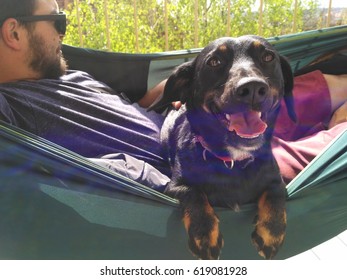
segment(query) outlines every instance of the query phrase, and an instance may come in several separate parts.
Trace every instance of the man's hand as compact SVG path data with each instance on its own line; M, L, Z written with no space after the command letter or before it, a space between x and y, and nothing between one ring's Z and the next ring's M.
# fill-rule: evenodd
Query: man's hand
M176 102L172 102L172 106L176 109L174 110L179 110L179 109L182 105L181 101L174 101Z

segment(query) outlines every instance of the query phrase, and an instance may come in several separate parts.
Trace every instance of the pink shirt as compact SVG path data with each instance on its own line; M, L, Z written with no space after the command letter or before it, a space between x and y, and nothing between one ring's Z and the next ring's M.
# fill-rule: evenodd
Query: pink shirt
M295 77L293 94L295 102L295 108L298 120L297 123L293 123L288 116L285 105L282 106L276 123L272 145L273 152L281 171L283 177L286 183L290 181L316 156L339 134L347 128L347 121L327 130L327 125L331 117L331 103L329 90L325 79L321 72L317 70L297 77Z

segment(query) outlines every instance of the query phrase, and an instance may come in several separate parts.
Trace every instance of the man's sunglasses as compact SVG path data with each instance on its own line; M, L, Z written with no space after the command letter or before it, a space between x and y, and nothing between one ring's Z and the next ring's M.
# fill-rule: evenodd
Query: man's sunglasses
M44 15L21 16L13 17L18 21L22 22L26 22L45 21L54 21L54 24L55 28L60 35L65 35L66 31L67 22L66 21L66 14L63 12L59 12L58 14Z

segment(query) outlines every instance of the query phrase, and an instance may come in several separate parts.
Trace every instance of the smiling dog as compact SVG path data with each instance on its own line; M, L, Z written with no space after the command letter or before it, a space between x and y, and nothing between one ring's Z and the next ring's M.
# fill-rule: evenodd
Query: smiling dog
M281 99L284 98L289 116L295 121L292 92L293 84L293 76L289 63L264 39L257 36L244 36L237 38L221 38L214 41L204 48L194 60L183 64L177 68L167 81L163 95L159 99L150 109L157 111L175 101L180 101L185 104L177 111L171 111L165 121L161 132L162 142L165 147L172 169L172 177L165 193L179 200L183 211L183 222L188 235L189 247L193 254L202 259L218 259L224 242L219 227L219 220L212 206L218 206L236 209L242 204L256 202L258 207L255 222L255 229L251 236L253 243L261 256L270 259L274 257L285 238L286 218L285 204L286 189L279 172L277 164L272 154L270 142L273 128Z

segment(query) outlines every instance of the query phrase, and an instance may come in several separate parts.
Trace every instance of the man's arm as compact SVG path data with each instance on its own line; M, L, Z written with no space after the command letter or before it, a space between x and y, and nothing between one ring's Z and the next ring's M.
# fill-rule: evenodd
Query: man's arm
M165 85L167 80L164 80L162 81L154 87L146 92L146 93L138 102L138 104L142 107L146 108L148 107L163 93Z
M328 127L329 129L341 123L346 122L347 122L347 101L341 105L333 114L329 123Z
M147 108L155 102L159 96L163 93L167 80L168 79L164 80L151 89L147 91L145 95L138 101L138 104L142 107ZM179 101L175 101L177 102L172 102L172 106L177 110L181 107L182 103Z

